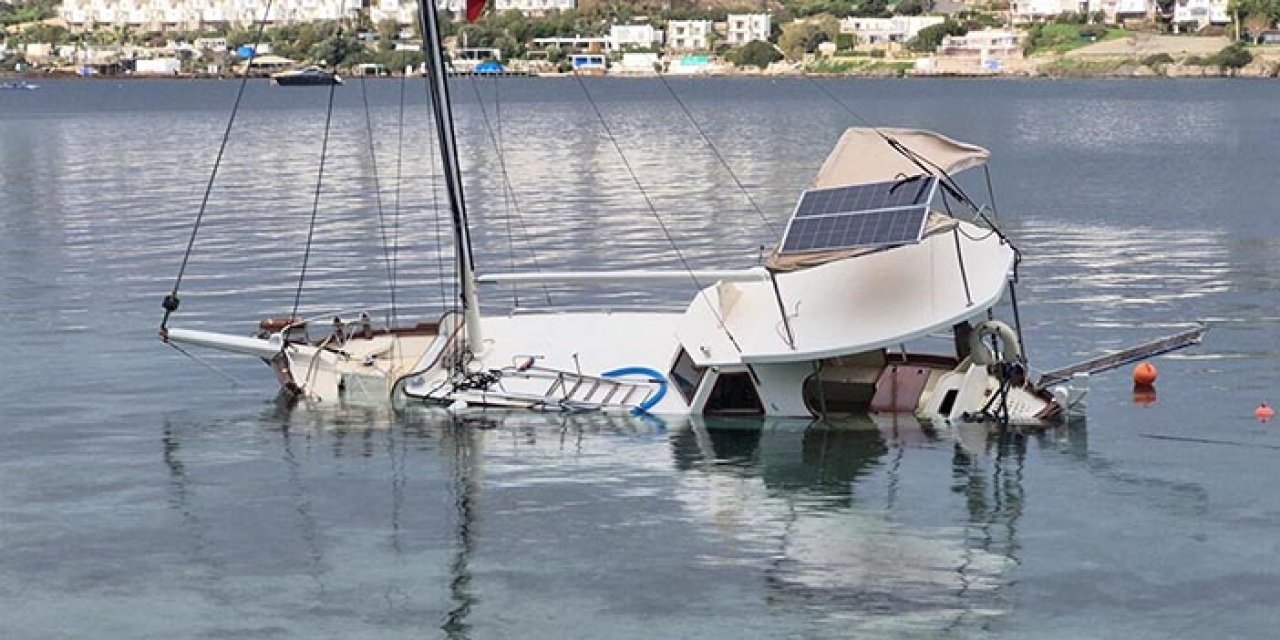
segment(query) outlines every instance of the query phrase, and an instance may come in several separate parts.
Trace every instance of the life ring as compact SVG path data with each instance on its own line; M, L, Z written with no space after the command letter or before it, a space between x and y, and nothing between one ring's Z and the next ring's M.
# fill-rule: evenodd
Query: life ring
M1013 364L1021 362L1022 354L1021 346L1016 333L1013 328L1003 322L995 320L989 320L981 323L972 329L969 338L969 345L970 357L973 363L984 366L999 363ZM998 357L984 339L993 335L997 337L1001 345L1000 353Z

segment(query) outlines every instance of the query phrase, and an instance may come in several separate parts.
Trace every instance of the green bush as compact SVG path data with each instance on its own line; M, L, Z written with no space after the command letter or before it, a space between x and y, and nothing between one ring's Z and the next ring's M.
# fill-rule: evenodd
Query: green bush
M1160 53L1158 54L1150 55L1143 58L1141 62L1143 65L1154 69L1163 65L1171 64L1175 61L1172 56L1166 53Z
M1085 39L1096 40L1104 37L1107 35L1108 29L1105 25L1099 24L1092 24L1079 27L1079 37Z
M732 50L725 55L726 59L738 66L754 66L764 69L774 62L779 60L783 57L772 44L757 40Z
M1216 66L1225 71L1229 70L1233 72L1249 64L1253 59L1252 55L1241 43L1235 43L1224 48L1206 60L1207 65Z
M941 44L944 37L964 35L967 31L966 27L955 21L948 19L945 22L927 27L919 31L906 45L907 49L916 52L927 53L935 51Z

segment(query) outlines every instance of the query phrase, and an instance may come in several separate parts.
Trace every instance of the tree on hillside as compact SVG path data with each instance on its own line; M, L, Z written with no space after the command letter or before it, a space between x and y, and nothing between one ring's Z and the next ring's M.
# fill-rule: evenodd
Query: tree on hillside
M327 66L336 67L349 66L358 62L360 57L364 52L363 44L353 32L345 31L340 33L336 33L314 45L308 51L309 58L318 62L323 61Z
M854 8L850 13L850 15L861 17L890 17L891 13L887 0L859 0Z
M942 23L930 26L920 30L915 37L908 41L906 45L908 49L915 52L926 53L933 52L939 47L946 36L958 36L966 34L967 30L961 23L948 19Z
M932 0L900 0L893 8L893 14L901 16L916 16L925 14L932 11L934 4Z
M849 1L837 0L796 0L788 4L789 15L800 18L823 14L829 14L843 17L851 14ZM882 4L884 0L879 0Z
M803 58L804 54L814 52L821 43L830 41L834 42L839 34L839 21L832 15L823 15L816 18L793 22L784 26L778 41L778 46L788 59L795 60Z
M772 63L779 60L783 57L771 43L757 40L732 50L724 56L731 62L738 66L755 66L763 69Z
M1252 62L1253 58L1252 54L1240 43L1233 43L1210 57L1207 61L1210 65L1218 66L1220 70L1231 73L1233 76L1236 71Z
M1271 28L1280 17L1280 0L1232 0L1230 4L1230 11L1237 13L1241 16L1245 27L1251 41L1257 42L1262 32Z
M56 17L62 0L27 0L29 1L5 2L0 2L0 25L20 24L34 22L45 19Z
M377 25L377 29L379 36L379 51L389 51L394 50L396 40L400 30L398 22L395 19L390 18L380 21Z
M39 23L25 29L18 34L10 37L9 41L15 44L30 43L41 43L62 44L71 41L70 33L65 28Z

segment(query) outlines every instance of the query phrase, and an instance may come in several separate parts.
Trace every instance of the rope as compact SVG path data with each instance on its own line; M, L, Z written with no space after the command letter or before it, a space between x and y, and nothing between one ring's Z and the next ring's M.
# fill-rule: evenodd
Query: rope
M310 217L302 265L295 295L291 317L297 316L308 267L312 247L322 188L326 157L331 125L334 98L336 85L330 85L324 131L321 149L320 159L313 199L313 207Z
M1002 429L1008 426L1010 422L1010 414L1008 406L1008 396L1012 386L1012 382L1020 366L1015 363L1008 363L1002 362L997 364L997 377L1000 382L995 393L991 395L985 404L976 414L979 418L992 418Z
M760 217L765 226L776 240L780 239L777 229L769 219L730 166L710 138L698 123L687 106L671 86L666 78L665 74L658 74L658 77L677 103L700 136L726 170L733 181Z
M241 384L239 380L208 362L185 350L175 343L171 342L165 342L170 346L180 353L228 380L233 387L237 387Z
M210 176L207 182L192 230L171 292L164 298L162 306L165 311L160 325L161 337L167 336L167 323L170 317L180 306L179 290L193 250L196 238L206 212L209 200L233 127L245 90L249 76L249 71L256 56L257 44L261 43L267 19L272 7L272 0L268 0L262 17L258 22L255 37L255 44L245 65L232 109L224 131Z
M580 75L574 74L587 100L599 120L606 135L617 152L622 163L637 188L664 236L699 293L698 296L705 301L709 309L738 353L743 351L728 328L718 310L706 294L704 289L662 218L632 167L594 99L587 88Z
M404 73L401 78L399 89L399 108L398 117L395 186L393 191L392 264L392 279L394 283L398 276L399 233L403 170L404 114L406 90L408 74ZM396 314L394 309L391 315L394 320Z

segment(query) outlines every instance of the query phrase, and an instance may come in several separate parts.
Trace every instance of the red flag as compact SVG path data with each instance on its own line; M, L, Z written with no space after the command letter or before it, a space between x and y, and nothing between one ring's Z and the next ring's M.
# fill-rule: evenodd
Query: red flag
M466 18L468 22L473 22L477 20L482 12L485 4L485 0L466 0Z

